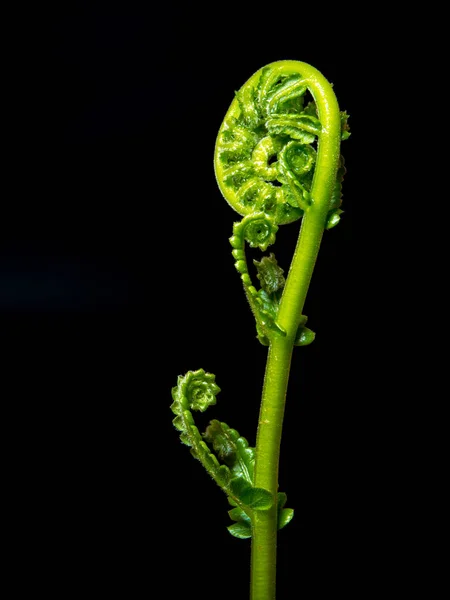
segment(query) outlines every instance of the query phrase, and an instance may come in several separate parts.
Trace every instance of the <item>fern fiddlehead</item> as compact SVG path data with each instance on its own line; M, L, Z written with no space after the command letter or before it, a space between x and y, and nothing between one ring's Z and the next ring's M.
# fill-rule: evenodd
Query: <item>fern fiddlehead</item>
M214 419L201 437L195 426L189 406L185 392L188 379L181 378L173 393L174 424L180 430L182 439L226 493L233 509L228 512L236 523L228 529L237 537L252 537L251 582L251 600L273 600L275 595L276 551L276 530L292 520L293 510L283 508L287 497L278 491L278 464L285 399L293 347L308 345L316 335L306 327L307 318L302 312L324 230L333 228L340 221L342 196L341 191L345 168L340 151L340 141L349 137L348 114L340 111L332 87L319 71L307 64L295 61L279 61L268 65L254 74L236 94L219 130L215 148L214 163L216 179L223 196L243 220L234 224L230 241L236 268L240 275L249 304L255 318L258 341L269 347L255 449L249 448L247 441L225 424ZM260 289L252 281L246 257L246 245L264 252L273 244L279 227L302 219L300 233L287 278L272 252L255 263ZM204 377L213 385L213 376L198 371L186 378Z
M255 511L266 510L273 505L272 495L266 490L254 487L254 472L255 450L250 447L246 439L225 423L215 420L211 421L204 434L200 434L193 417L192 410L203 412L216 403L216 397L220 390L215 381L215 376L200 369L196 371L190 371L184 376L178 378L177 386L172 389L173 402L170 408L175 415L172 423L180 433L180 440L191 449L191 453L203 466L212 478L226 494L231 505L235 507L229 513L231 518L238 523L227 528L234 537L246 538L251 537L251 521ZM293 515L292 509L283 509L279 516L280 528L287 524Z

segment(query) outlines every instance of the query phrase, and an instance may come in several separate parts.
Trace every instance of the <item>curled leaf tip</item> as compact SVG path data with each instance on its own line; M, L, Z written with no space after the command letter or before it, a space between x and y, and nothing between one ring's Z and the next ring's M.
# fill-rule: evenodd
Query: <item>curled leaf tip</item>
M203 369L195 371L190 371L183 377L179 377L178 386L173 389L172 395L179 395L180 398L185 398L189 408L203 412L210 406L216 404L216 395L221 391L219 387L215 382L215 374L206 373Z
M262 212L258 212L244 217L241 222L235 224L233 231L234 237L243 237L248 243L251 248L259 248L264 251L275 242L276 234L278 227L272 218L268 215Z

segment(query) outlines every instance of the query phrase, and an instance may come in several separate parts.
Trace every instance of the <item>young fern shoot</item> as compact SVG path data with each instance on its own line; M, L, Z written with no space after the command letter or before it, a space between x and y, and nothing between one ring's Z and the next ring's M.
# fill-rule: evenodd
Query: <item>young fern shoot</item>
M187 372L172 390L174 421L183 441L225 493L232 508L228 513L234 523L227 528L237 538L251 538L251 562L250 595L252 600L274 600L276 591L276 553L277 531L289 523L293 516L293 509L285 508L286 494L278 492L278 465L285 403L293 346L306 346L314 340L315 334L306 327L307 318L302 312L324 230L333 228L341 220L341 188L345 169L339 143L349 137L348 115L340 110L331 85L315 67L296 61L278 61L270 64L256 72L236 94L219 130L215 149L214 164L217 183L225 199L243 219L233 225L232 252L256 324L257 340L268 348L268 353L256 439L256 448L250 448L247 440L234 429L217 420L211 421L205 432L200 434L193 421L192 410L203 411L215 402L219 389L213 375L200 370ZM251 279L246 256L246 244L264 252L274 243L280 225L291 223L302 218L298 241L286 280L273 252L255 262L259 287Z

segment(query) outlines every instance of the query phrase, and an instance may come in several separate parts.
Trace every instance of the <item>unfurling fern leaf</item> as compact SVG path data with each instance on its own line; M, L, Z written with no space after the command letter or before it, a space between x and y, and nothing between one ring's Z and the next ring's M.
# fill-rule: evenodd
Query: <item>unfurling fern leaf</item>
M202 411L216 403L216 395L221 391L215 382L215 376L201 369L196 371L190 371L183 377L178 377L178 384L172 390L173 403L171 408L175 416L173 423L180 433L181 441L191 448L192 455L200 461L210 475L227 495L230 504L236 508L234 512L230 511L232 518L239 521L239 527L233 525L228 528L230 532L237 537L251 537L251 521L254 511L269 510L275 501L269 491L254 486L254 473L255 449L250 447L247 440L225 423L213 419L202 436L194 423L191 409ZM246 526L248 535L243 535Z
M180 433L181 441L191 448L192 455L199 460L206 470L227 495L230 503L239 508L251 519L254 511L268 510L273 505L274 499L270 492L253 486L254 449L249 447L248 442L237 431L218 421L212 421L203 437L195 425L191 409L204 411L207 407L216 404L216 396L220 390L215 381L215 376L202 370L190 371L183 377L178 377L178 384L172 390L173 403L170 408L176 416L172 422ZM211 449L206 442L211 443Z

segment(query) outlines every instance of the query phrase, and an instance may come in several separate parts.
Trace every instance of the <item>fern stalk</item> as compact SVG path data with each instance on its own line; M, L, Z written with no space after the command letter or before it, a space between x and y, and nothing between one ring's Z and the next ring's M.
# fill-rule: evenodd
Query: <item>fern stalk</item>
M345 170L339 142L349 136L346 113L340 112L332 86L315 67L296 61L280 61L271 64L254 74L237 93L223 122L217 138L214 162L217 182L225 200L244 218L234 225L230 241L235 264L256 322L257 338L268 350L255 449L249 447L247 440L225 424L214 420L202 436L195 427L191 409L203 411L214 402L219 389L213 376L201 370L188 373L173 390L172 410L177 416L174 421L183 441L226 494L233 509L228 512L236 523L228 528L234 537L251 538L250 600L275 600L277 531L289 523L293 516L293 510L285 507L286 495L278 492L279 456L286 395L294 346L306 346L314 340L315 334L305 326L307 319L302 313L324 230L333 228L340 220L341 186ZM261 287L257 288L251 280L245 252L245 245L265 251L274 241L280 226L302 218L302 223L297 244L286 281L273 253L255 262ZM311 93L312 101L306 102L306 92Z
M311 193L313 202L304 216L296 248L278 311L278 322L286 332L286 337L277 336L272 339L268 354L257 434L255 468L255 485L268 490L277 497L280 447L285 403L293 347L303 308L325 227L331 196L334 186L340 153L341 123L339 107L331 86L317 70L301 62L298 68L308 80L308 86L315 100L322 129L318 144L315 175ZM268 511L257 515L253 523L251 570L251 600L273 600L275 596L277 524L276 519L276 505Z

